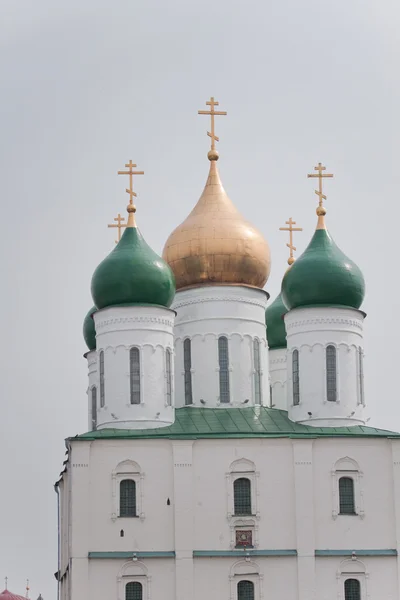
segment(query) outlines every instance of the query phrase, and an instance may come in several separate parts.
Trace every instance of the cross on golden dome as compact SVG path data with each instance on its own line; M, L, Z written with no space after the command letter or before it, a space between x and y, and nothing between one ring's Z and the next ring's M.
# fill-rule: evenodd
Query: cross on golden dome
M303 231L303 229L299 227L294 227L292 226L298 224L290 217L288 221L284 222L289 226L287 227L280 227L279 230L282 231L288 231L289 233L289 243L286 244L289 249L290 253L287 263L290 265L292 265L295 259L294 260L293 252L297 249L293 244L293 232L296 231Z
M133 190L133 175L143 175L145 171L134 171L133 169L137 167L131 160L124 166L129 169L126 171L118 171L118 175L129 175L129 179L130 183L129 188L130 189L126 188L126 191L129 195L129 204L127 208L127 212L129 213L127 227L135 227L136 225L134 217L134 213L136 212L136 207L133 202L133 197L137 197L137 194Z
M200 115L207 115L211 116L211 132L207 131L207 135L211 138L211 149L208 154L209 161L218 160L219 156L217 151L215 147L215 141L219 141L219 137L215 135L215 116L226 116L228 112L224 111L215 111L215 107L219 106L219 102L214 100L214 97L211 97L209 102L207 100L206 105L210 107L210 110L206 111L199 110L198 113Z
M116 224L108 224L108 228L117 228L118 230L118 239L114 242L117 243L120 241L121 237L121 229L127 227L127 224L122 222L126 220L123 216L122 218L119 212L117 216L114 219L115 222L116 220Z

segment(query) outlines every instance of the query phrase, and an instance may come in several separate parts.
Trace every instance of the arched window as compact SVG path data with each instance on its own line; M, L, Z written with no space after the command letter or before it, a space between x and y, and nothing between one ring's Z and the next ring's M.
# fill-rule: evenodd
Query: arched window
M361 587L359 579L350 579L346 579L344 584L345 600L361 600Z
M130 582L126 584L125 593L125 600L142 600L143 596L143 588L141 583L139 582Z
M96 386L93 386L91 390L91 414L92 426L92 430L96 430L97 426L97 390Z
M337 382L336 359L336 349L333 345L329 345L326 349L326 374L327 396L327 400L334 403L337 399Z
M104 407L105 405L105 391L104 370L104 351L100 351L99 358L100 381L100 407Z
M184 356L184 387L185 401L185 405L189 405L193 403L192 390L192 378L191 369L192 365L191 358L191 341L189 338L185 338L183 346Z
M130 404L140 404L140 353L138 348L134 347L130 349Z
M168 406L171 406L172 402L172 383L171 360L171 349L167 347L166 354L166 401Z
M359 387L359 402L360 404L364 404L365 400L364 399L364 378L363 357L363 351L361 347L359 347L358 350L358 365Z
M300 401L300 396L299 373L299 352L296 348L292 354L292 372L293 394L293 404L298 405Z
M120 498L119 517L137 517L136 496L136 482L131 479L125 479L120 482Z
M247 478L242 477L235 480L233 485L234 491L234 515L252 515L251 496L251 481Z
M353 478L349 477L340 477L339 482L339 514L349 514L353 515L356 514L355 510L354 487L354 482Z
M254 592L254 583L251 581L246 580L242 580L238 582L237 587L237 600L254 600L255 595Z
M220 393L220 403L230 403L229 370L228 340L224 335L218 339L219 375Z
M255 404L261 404L261 371L260 348L260 340L256 338L253 342L254 364L254 374L255 396Z

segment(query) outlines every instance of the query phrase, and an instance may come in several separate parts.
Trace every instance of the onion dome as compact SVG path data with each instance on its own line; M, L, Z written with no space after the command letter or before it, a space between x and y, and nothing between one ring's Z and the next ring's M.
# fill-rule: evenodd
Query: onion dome
M26 596L23 596L14 594L8 590L7 589L0 593L0 600L26 600Z
M93 315L97 310L97 309L94 305L88 312L84 320L83 325L83 335L84 339L89 351L96 350L96 335L95 326L94 322Z
M287 344L286 339L286 331L283 317L287 313L287 309L283 303L281 293L277 297L266 310L266 315L267 335L268 345L270 350L281 348L286 348Z
M185 221L174 230L167 240L163 252L163 258L170 266L175 276L177 290L193 286L222 284L229 285L242 285L263 288L270 274L270 252L267 242L259 231L244 219L227 195L222 185L216 164L218 152L209 152L210 168L207 183L199 200Z

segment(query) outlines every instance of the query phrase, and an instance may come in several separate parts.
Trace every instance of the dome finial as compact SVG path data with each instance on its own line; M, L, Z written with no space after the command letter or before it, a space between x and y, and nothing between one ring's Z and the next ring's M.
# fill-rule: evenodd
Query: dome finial
M318 217L318 220L316 229L326 229L325 224L325 218L326 210L323 204L323 200L327 199L326 195L323 194L322 187L322 178L332 178L334 174L327 174L322 172L327 168L321 164L323 163L318 163L318 165L313 169L319 172L316 174L308 174L307 177L310 178L319 178L319 189L314 191L319 198L319 204L316 210L316 213Z
M219 141L219 137L215 136L215 116L224 116L228 113L224 111L214 111L215 106L219 106L219 102L215 101L213 96L212 98L211 96L210 101L206 101L206 105L211 107L209 111L203 111L199 110L198 114L211 116L211 132L207 132L207 134L211 139L211 149L208 153L208 159L211 161L217 161L219 157L218 152L215 147L215 141Z
M287 227L282 227L278 229L281 231L288 231L289 233L289 243L286 244L289 249L290 252L288 260L288 265L291 266L295 260L293 254L294 251L296 251L296 247L293 244L293 232L296 231L303 231L303 229L299 227L293 227L293 225L296 225L296 222L292 220L291 216L288 221L284 222L289 226Z
M116 244L120 241L121 237L121 229L127 227L127 223L122 223L126 220L123 216L122 218L119 212L117 216L114 219L115 222L116 220L116 224L108 224L108 228L117 228L118 230L118 239L114 241Z
M130 182L129 189L126 189L126 192L130 195L129 203L127 207L128 217L127 227L129 228L136 227L136 223L134 215L136 211L136 207L133 202L133 197L137 197L137 194L133 190L133 175L140 175L144 174L144 171L133 171L133 168L138 167L130 159L129 163L125 164L129 171L118 171L118 174L129 175Z

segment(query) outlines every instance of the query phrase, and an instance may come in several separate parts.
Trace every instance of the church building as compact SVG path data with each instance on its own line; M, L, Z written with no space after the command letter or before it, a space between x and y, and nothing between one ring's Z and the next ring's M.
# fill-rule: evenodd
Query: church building
M338 248L326 226L323 183L328 174L320 162L313 172L318 200L316 230L304 253L295 262L292 237L296 222L288 220L290 256L279 296L271 303L264 288L270 273L270 250L264 234L244 219L224 190L217 166L215 116L224 114L213 97L201 113L211 116L209 172L204 191L186 219L169 235L161 258L149 247L136 224L133 179L139 173L131 160L120 173L129 176L128 222L118 217L119 242L94 271L91 284L93 304L84 321L88 378L88 431L66 440L67 456L56 489L58 497L59 554L57 575L59 600L393 600L400 598L400 434L370 427L366 416L367 392L364 388L364 280L361 270Z

